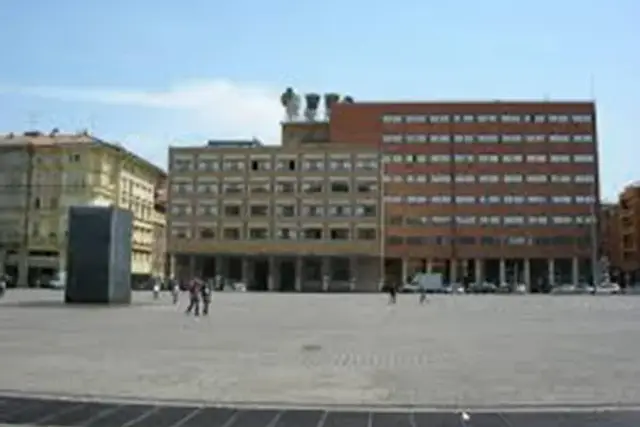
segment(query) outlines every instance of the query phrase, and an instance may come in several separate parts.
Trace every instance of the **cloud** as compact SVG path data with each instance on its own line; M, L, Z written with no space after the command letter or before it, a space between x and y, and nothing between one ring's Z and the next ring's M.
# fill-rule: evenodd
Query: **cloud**
M129 106L172 111L181 117L188 117L187 123L181 123L184 127L182 134L207 134L209 138L245 138L256 137L267 143L276 143L279 137L279 123L283 116L283 110L279 101L281 90L267 85L249 83L245 84L222 79L195 81L171 86L164 90L153 91L118 88L64 87L31 87L14 89L10 91L27 95L65 101L97 103L118 106ZM6 87L0 91L7 91Z

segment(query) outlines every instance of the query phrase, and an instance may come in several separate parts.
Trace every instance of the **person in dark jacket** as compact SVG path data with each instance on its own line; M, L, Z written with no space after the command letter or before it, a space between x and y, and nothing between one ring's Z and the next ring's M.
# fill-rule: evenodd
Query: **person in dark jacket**
M188 308L187 306L186 314L190 314L193 310L195 316L199 316L200 312L200 302L201 288L200 281L196 279L192 279L188 286L188 290L190 298L190 302Z

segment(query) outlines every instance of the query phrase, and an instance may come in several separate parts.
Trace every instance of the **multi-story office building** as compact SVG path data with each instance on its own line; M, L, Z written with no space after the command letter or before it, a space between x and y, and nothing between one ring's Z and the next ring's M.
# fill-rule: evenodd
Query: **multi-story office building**
M283 128L283 144L279 146L266 146L257 141L212 141L200 146L170 147L169 226L168 244L173 274L180 278L221 276L246 283L251 289L272 290L376 290L380 279L381 253L379 201L380 170L377 146L359 147L355 145L328 141L327 123L284 123Z
M448 281L526 282L535 288L544 285L591 280L592 260L597 258L595 211L599 197L597 145L594 104L590 102L482 102L478 103L342 103L334 106L331 113L330 138L363 147L379 148L384 156L384 253L387 276L405 276L417 268L442 272Z
M152 268L153 238L154 224L163 223L164 219L154 214L154 197L157 183L167 178L162 170L118 145L105 142L86 133L63 134L55 130L48 134L37 132L4 135L0 137L0 162L3 166L1 173L0 226L5 248L5 260L7 272L20 278L20 285L34 284L37 279L43 279L65 269L67 217L69 207L75 205L115 205L131 210L134 214L132 269L134 275L145 276L157 273Z

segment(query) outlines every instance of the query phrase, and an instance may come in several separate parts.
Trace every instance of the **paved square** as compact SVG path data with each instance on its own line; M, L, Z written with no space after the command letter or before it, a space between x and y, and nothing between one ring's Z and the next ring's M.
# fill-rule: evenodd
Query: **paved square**
M301 405L415 405L423 407L495 407L537 405L635 405L640 403L640 296L438 296L422 307L413 295L401 295L397 306L388 306L384 295L215 294L210 317L196 319L183 315L185 300L180 307L171 306L168 294L155 303L147 293L136 294L134 306L123 308L68 307L58 303L63 294L53 291L10 291L0 303L0 389L43 393L217 402Z

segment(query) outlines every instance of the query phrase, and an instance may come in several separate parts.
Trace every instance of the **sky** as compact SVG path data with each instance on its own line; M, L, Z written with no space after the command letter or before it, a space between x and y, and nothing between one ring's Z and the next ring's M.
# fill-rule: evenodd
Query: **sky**
M283 112L278 95L289 85L300 92L339 92L363 100L596 99L601 163L601 192L606 199L614 199L623 186L640 179L640 141L636 125L640 119L640 2L636 0L579 0L520 2L503 0L413 1L362 0L311 2L287 0L184 1L162 0L112 0L103 2L80 0L32 1L4 0L0 9L0 133L30 129L74 131L85 129L102 138L117 141L164 167L169 145L198 145L209 139L257 137L267 143L277 143Z

